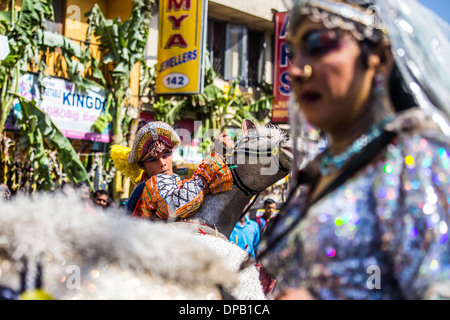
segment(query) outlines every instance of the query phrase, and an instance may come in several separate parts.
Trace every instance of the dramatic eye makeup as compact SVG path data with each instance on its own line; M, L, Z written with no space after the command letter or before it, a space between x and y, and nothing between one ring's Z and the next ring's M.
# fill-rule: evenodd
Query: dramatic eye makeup
M341 40L336 32L331 30L311 30L304 35L302 39L302 46L303 50L307 55L312 56L318 56L323 55L332 51L339 49L341 44Z

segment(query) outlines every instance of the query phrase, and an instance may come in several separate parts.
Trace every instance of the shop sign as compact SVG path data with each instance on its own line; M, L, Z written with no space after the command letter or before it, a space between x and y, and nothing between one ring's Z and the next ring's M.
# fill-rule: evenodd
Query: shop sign
M106 94L104 90L99 87L86 90L81 90L71 82L64 79L49 77L43 79L43 84L44 90L41 96L38 85L36 74L27 73L20 78L19 83L19 94L29 100L35 100L38 107L50 117L52 121L65 136L69 138L95 141L108 143L110 141L109 126L100 134L92 131L91 127L100 115L104 113L106 98ZM17 99L15 106L15 112L20 114L20 104Z
M289 17L287 12L280 12L275 14L275 45L274 68L274 81L273 85L274 105L272 111L272 123L289 123L289 117L288 113L289 109L288 105L291 93L291 86L288 72L290 65L290 61L288 55L288 50L286 40Z
M207 10L208 0L160 0L160 18L158 46L158 62L157 67L156 90L156 94L196 94L203 92L204 82L204 52L206 32Z

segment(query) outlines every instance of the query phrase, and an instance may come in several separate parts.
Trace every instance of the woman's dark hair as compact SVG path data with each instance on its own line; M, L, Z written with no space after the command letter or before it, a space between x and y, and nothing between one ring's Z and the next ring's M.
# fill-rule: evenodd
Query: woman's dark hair
M389 91L390 97L394 107L397 112L409 109L418 106L418 105L413 95L407 87L406 83L402 76L400 71L397 65L395 65L391 73L389 80Z
M417 106L417 103L414 97L408 88L401 74L400 70L395 63L394 66L389 77L388 86L389 94L394 108L396 112L403 111ZM369 40L364 40L360 42L360 47L362 52L361 55L363 62L364 67L367 69L369 66L369 55L371 50L379 44Z

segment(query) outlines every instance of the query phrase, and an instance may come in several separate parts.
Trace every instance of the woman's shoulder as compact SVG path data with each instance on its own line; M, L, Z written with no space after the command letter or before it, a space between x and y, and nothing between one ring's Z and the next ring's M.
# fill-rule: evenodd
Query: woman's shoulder
M382 160L377 162L377 166L382 165L383 172L392 172L412 174L418 173L424 170L430 170L434 171L439 170L450 171L450 152L449 139L440 129L434 121L421 110L415 109L401 114L386 127L387 130L396 132L396 136L388 146Z
M400 113L395 119L386 126L386 130L396 133L394 137L379 156L375 158L364 173L377 172L383 177L386 175L392 176L396 174L413 174L423 170L436 170L437 167L450 171L450 152L449 139L440 129L432 119L428 116L422 110L417 108Z
M400 143L402 142L415 141L419 140L424 144L424 140L431 142L430 146L437 145L448 146L448 139L444 134L435 121L424 111L419 108L412 108L398 114L393 121L392 121L386 126L386 130L396 133L396 142Z

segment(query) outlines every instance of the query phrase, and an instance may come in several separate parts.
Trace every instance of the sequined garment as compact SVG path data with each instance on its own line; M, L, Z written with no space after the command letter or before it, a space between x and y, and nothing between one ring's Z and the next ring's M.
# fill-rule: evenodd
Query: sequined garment
M176 219L186 218L198 209L203 202L205 196L208 194L218 193L231 190L233 182L231 172L221 156L213 152L205 158L195 171L191 179L181 180L178 175L167 175L161 174L153 176L147 180L136 209L133 214L134 217L138 217L150 219L167 219L171 218Z
M369 165L335 191L329 194L310 208L307 214L288 235L263 258L262 264L278 281L277 293L289 288L305 287L316 299L424 299L430 286L450 280L450 244L448 227L450 222L450 156L448 142L436 136L413 135L400 135L387 147L385 157ZM304 192L295 202L274 231L262 241L267 243L298 218L306 196Z

